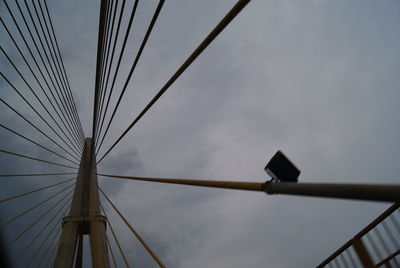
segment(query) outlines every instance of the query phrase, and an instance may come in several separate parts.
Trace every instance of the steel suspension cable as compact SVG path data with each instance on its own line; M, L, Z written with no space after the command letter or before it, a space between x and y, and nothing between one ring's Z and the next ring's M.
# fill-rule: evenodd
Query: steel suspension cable
M148 39L157 20L164 3L164 0L160 0L158 5L155 11L151 21L148 27L139 49L133 63L124 85L117 101L117 103L113 111L105 132L98 148L99 150L109 129L113 120L117 110L123 97L130 80L145 47Z
M107 41L106 47L108 48L106 51L106 59L103 65L104 72L102 72L101 82L100 87L101 91L99 105L98 119L96 129L96 137L98 136L98 132L101 131L98 125L101 120L102 112L107 89L104 85L105 83L105 79L107 71L108 69L108 73L110 72L110 68L107 68L108 64L110 53L110 46L112 39L112 38L114 31L114 26L116 17L116 13L118 5L118 0L116 0L115 3L115 7L111 9L112 13L111 21L112 21L107 29L106 39Z
M44 146L34 141L19 133L7 127L0 123L0 127L22 138L36 145L41 148L66 160L77 165L79 165L79 163L73 161L59 154Z
M112 233L112 235L117 245L119 251L123 259L126 268L130 268L130 266L127 259L125 254L118 239L110 222L108 218L104 208L101 202L100 203L101 209L102 209L105 216L108 224Z
M32 23L34 29L37 36L45 57L47 61L50 68L51 73L53 74L54 82L46 65L43 58L43 57L38 48L32 34L30 30L29 24L27 23L24 15L17 0L15 0L21 15L29 32L34 43L40 58L47 73L49 77L50 81L63 108L67 116L75 130L77 135L79 134L77 122L73 117L71 112L70 107L66 106L66 100L60 85L54 71L41 38L40 37L39 31L36 24L31 11L28 5L26 0L24 0L25 6L27 10Z
M58 233L56 231L55 235L49 244L48 248L45 250L45 254L43 255L38 264L36 267L39 268L39 267L41 268L41 264L49 252L51 247L53 244L56 238ZM51 259L52 259L51 256L53 256L54 253L57 248L57 246L54 246L52 250L50 256L49 254L49 258L46 263L44 267L47 267ZM68 209L68 206L64 213L63 212L63 216L64 218L67 213ZM59 232L60 233L59 240L61 236L61 232Z
M126 45L129 35L136 12L139 0L135 0L130 16L130 17L127 28L125 32L125 34L123 42L115 71L114 72L113 79L108 97L104 115L103 118L105 117L106 116L106 112L108 108L109 103L114 87L117 75L118 74L121 62L125 49ZM98 140L96 136L95 143L96 143L96 145ZM119 31L119 27L118 25L118 29ZM103 124L104 122L104 118L103 120ZM124 1L123 6L125 3ZM101 127L99 128L102 128L102 124ZM100 132L99 135L101 134Z
M43 24L41 22L40 17L37 6L34 1L32 1L34 9L42 31L44 38L45 36L47 46L50 52L53 63L58 74L61 82L63 85L66 99L70 106L73 118L75 119L79 129L80 135L82 128L80 120L76 110L76 106L74 105L73 98L71 99L72 92L70 95L71 90L68 86L64 77L58 57L56 55L56 50L53 42L51 36L49 29L40 1L38 1L40 8L40 12L42 16ZM45 26L46 30L45 32L43 25ZM48 41L46 35L46 31L48 36ZM51 50L49 43L51 43ZM82 145L83 147L83 142Z
M19 218L25 215L34 209L38 207L52 199L74 185L76 184L74 183L62 189L44 200L38 203L21 213L9 220L8 220L0 225L2 227L3 227L13 222Z
M143 181L165 183L172 184L176 184L196 186L231 189L242 190L259 191L264 192L263 185L265 183L255 182L249 182L231 181L209 180L197 180L185 179L163 178L137 177L129 176L122 176L103 174L98 174L96 175L112 178L126 179L130 180Z
M0 174L0 177L22 177L39 176L53 176L58 175L56 176L63 175L73 175L78 173L33 173L31 174Z
M62 97L63 96L65 103L69 109L70 112L72 117L76 122L77 124L77 119L74 114L73 111L72 105L69 98L68 99L67 88L65 81L62 76L55 59L55 55L53 55L54 50L54 46L50 46L50 35L48 39L45 31L44 22L42 23L37 6L36 7L35 1L32 1L33 6L35 15L36 15L36 19L38 23L48 51L51 59L52 64L51 66L50 60L48 60L49 66L50 66L52 70L53 76L57 82L57 78L58 76L58 81L61 86L59 86ZM39 35L39 31L36 31L38 39L41 41L42 39ZM29 13L31 14L30 10L27 4L26 0L25 1L25 5L27 8ZM46 56L48 54L47 53L42 44L43 53L44 51ZM33 16L30 16L32 21L34 23ZM52 68L53 66L57 75L57 77ZM49 59L48 57L45 58ZM46 32L49 33L49 31Z
M164 268L166 267L164 264L156 254L147 244L138 233L126 219L113 203L107 196L102 189L101 189L99 185L98 188L110 204L121 218L131 231L136 237L143 246L153 258L157 263L160 267Z
M66 124L70 124L69 123L64 114L57 111L62 109L59 106L58 102L56 102L56 106L58 106L58 110L55 106L53 102L50 98L47 93L44 89L41 83L21 50L7 26L4 22L2 18L0 16L0 21L8 34L14 45L17 49L20 55L24 61L31 73L34 77L40 88L46 97L46 98L56 113L61 122L65 127L70 134L74 137L77 134L72 134L73 130L74 129L70 127L72 126L67 127ZM50 87L45 78L29 46L18 25L17 28L29 52L34 61L34 62L46 84L51 95L52 95L53 99L55 99L54 95L50 89Z
M68 209L68 206L67 206L70 202L72 198L72 195L70 198L66 200L66 201L53 216L47 223L33 238L30 242L16 258L16 262L24 255L38 238L48 227L56 219L60 220L61 217L56 218L62 211ZM41 248L44 243L42 243L36 250L33 255L29 261L27 265L28 268L33 260L34 260ZM51 230L59 225L59 221L56 221Z
M102 52L104 31L104 27L106 12L106 2L107 1L103 0L101 1L99 21L98 34L97 54L96 63L96 76L95 80L94 101L93 112L92 133L92 137L94 141L96 138L96 129L98 117L98 112L99 92L100 74L101 70L102 56ZM95 147L95 143L93 141L92 146L92 152Z
M63 87L64 96L67 102L67 106L71 113L72 118L75 120L75 124L77 125L79 134L81 138L84 138L81 131L82 129L81 123L79 119L79 116L75 110L74 104L69 93L70 89L69 89L64 77L63 73L61 70L61 66L56 55L56 50L54 46L46 20L44 16L43 10L40 6L40 10L42 15L43 23L41 22L40 17L38 10L34 1L33 0L33 5L43 36L45 37L47 46L58 76ZM81 149L83 146L83 142L81 139ZM43 24L45 25L46 31L44 30ZM48 36L48 40L47 41L46 32ZM49 43L51 43L51 49L49 44ZM38 1L40 5L40 1Z
M114 267L117 268L119 267L117 266L115 257L110 243L108 238L106 235L106 241L112 257Z
M126 0L123 0L121 6L119 14L119 16L116 33L114 37L113 47L112 49L111 58L108 69L107 77L105 85L105 90L107 89L110 76L111 72L111 69L115 53L115 50L118 39L121 23L123 16L123 14L125 7ZM110 91L108 95L106 107L104 110L104 113L102 117L100 113L101 122L101 125L99 131L102 127L104 122L104 118L106 115L110 100L113 88L110 88ZM95 144L97 145L98 138L96 138ZM101 107L102 109L104 104L102 102ZM96 137L101 134L99 133L95 135L97 136ZM105 98L101 101L104 102Z
M66 71L63 59L58 43L55 33L54 29L49 10L47 4L46 0L44 0L44 3L46 12L50 26L51 31L53 36L54 42L56 46L58 54L62 67L63 72L70 92L70 96L72 100L74 107L76 113L78 118L81 132L82 142L84 142L85 137L81 122L80 121L80 117L79 119L78 113L75 102L73 97L71 88ZM42 10L42 7L39 0L39 4Z
M159 91L151 101L147 105L142 111L133 121L128 127L99 160L96 165L102 161L109 153L121 140L129 131L142 117L153 105L166 91L178 78L194 61L208 46L241 11L251 0L239 0L235 5L228 13L209 34L197 48L193 52L175 73Z
M52 127L42 115L38 112L36 108L32 106L32 105L21 93L9 80L1 71L0 74L1 76L17 94L20 98L22 98L25 103L29 106L42 121L53 131L56 135L71 151L75 153L79 156L79 149L72 143L70 139L68 139L70 143L69 143L63 139L59 133Z
M73 178L62 181L61 182L49 185L48 186L37 189L31 191L16 195L0 200L0 204L1 203L8 201L25 196L33 193L37 192L54 187L76 179L76 178L77 177Z
M60 111L62 110L53 92L44 75L26 39L17 21L16 20L14 15L5 0L3 0L12 19L17 29L35 64L45 83L57 106ZM0 19L9 36L18 50L20 54L24 59L25 62L28 66L33 75L48 99L49 103L53 106L59 117L60 116L53 104L53 103L45 92L41 84L34 73L30 66L30 64L26 61L25 57L20 49L18 45L8 28L0 16ZM25 17L17 0L16 2L17 6L21 14L30 36L43 64L52 83L53 87L55 87L43 58L31 31L28 23L25 18ZM67 119L67 118L63 112L62 115L66 122L70 125L71 129L76 131L71 123ZM74 134L77 135L77 133Z
M52 114L44 104L40 98L37 94L32 88L31 85L30 85L22 74L8 55L5 50L1 47L0 48L0 49L9 62L13 67L18 74L25 83L31 92L35 97L38 102L39 102L41 106L46 112L50 117L54 123L55 123L58 128L71 143L72 143L71 139L69 137L62 128ZM64 125L69 134L72 135L72 133L68 131L70 130ZM76 143L76 140L73 141Z
M66 153L74 159L80 161L78 160L80 159L73 155L67 150L53 139L50 137L28 119L20 113L14 108L6 102L1 98L0 97L0 102L1 102L5 105L20 117L26 122L51 141Z
M107 2L106 11L104 22L102 41L101 54L100 68L99 79L99 98L101 98L103 89L102 86L105 64L105 59L107 54L109 50L108 38L110 29L110 19L111 19L110 15L112 11L113 4L114 0L109 0L105 2ZM98 106L100 103L99 101Z
M11 241L8 244L8 246L10 246L17 241L27 232L34 226L42 219L46 216L56 207L64 200L74 191L72 189L52 206L43 213L34 221L28 226L19 234ZM23 251L22 251L18 257L17 256L17 260L25 253L27 249ZM68 198L67 201L72 199L72 195L69 200ZM65 202L65 206L67 203L69 202ZM62 208L61 206L60 210Z
M42 268L43 266L41 266L42 263L47 256L48 255L49 255L49 259L44 267L47 267L51 259L51 257L54 253L57 248L56 246L54 247L50 255L49 254L50 250L52 247L57 238L57 236L59 240L61 235L60 233L62 232L54 232L54 234L52 240L50 241L48 246L44 252L43 256L42 257L36 267L38 268ZM43 243L44 244L49 238L51 234L48 234L45 239ZM60 226L59 224L58 226ZM28 267L27 265L26 267Z
M80 168L70 166L57 163L41 159L25 155L12 152L0 149L0 152L3 153L16 156L23 158L29 159L42 162L45 163L59 166L69 168L75 169L79 169Z
M101 50L100 69L98 84L99 92L98 96L97 109L96 119L95 132L95 136L97 135L99 124L98 126L101 113L101 104L104 93L103 82L106 64L107 59L109 52L109 40L110 30L111 22L110 24L112 9L113 11L113 5L114 1L113 0L111 1L107 1L106 13L105 17L103 33L102 40L101 44L102 44ZM94 147L96 147L96 144L94 144Z
M53 254L54 256L56 252L57 247L54 247L51 251L49 255L49 257L44 267L47 267L45 268L49 267L50 261L53 260L53 266L54 266L55 256L54 257L54 259L51 258L53 258ZM35 267L39 268L39 264L38 266ZM50 251L50 246L49 249Z

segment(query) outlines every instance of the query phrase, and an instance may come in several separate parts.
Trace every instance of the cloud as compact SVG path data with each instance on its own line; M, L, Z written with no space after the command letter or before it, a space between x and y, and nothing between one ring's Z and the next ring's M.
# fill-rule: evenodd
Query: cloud
M400 44L399 5L396 1L377 2L371 1L312 1L301 2L287 1L252 1L242 12L171 87L156 104L100 164L98 171L122 175L254 181L264 181L268 179L262 168L278 149L282 149L302 171L300 181L317 182L397 183L400 122L398 118L399 80L397 73L400 63L397 51ZM313 267L340 246L384 210L387 205L365 202L282 196L269 196L265 194L100 178L101 185L129 221L169 267ZM103 154L193 50L231 7L235 1L167 1L127 89L124 98L98 157ZM99 7L97 2L57 1L49 4L58 39L86 135L91 136L93 104L93 93ZM112 108L115 104L157 1L146 1L140 4L122 63L111 102ZM140 267L157 266L108 205L107 214L119 237L132 265ZM56 170L51 167L1 155L1 168L4 172ZM1 146L45 158L49 155L1 130ZM54 178L2 183L1 197L48 184ZM1 120L47 144L47 140L34 132L4 107ZM1 95L35 120L35 116L9 90L4 82L0 80ZM26 86L2 58L0 65L6 76L27 92ZM36 84L10 44L2 39L2 44L37 88ZM26 207L22 202L1 210L2 217L13 215L12 209ZM126 16L134 3L127 0ZM8 24L12 23L1 8ZM31 201L40 200L36 195ZM63 161L55 156L52 160ZM126 27L126 17L122 29Z

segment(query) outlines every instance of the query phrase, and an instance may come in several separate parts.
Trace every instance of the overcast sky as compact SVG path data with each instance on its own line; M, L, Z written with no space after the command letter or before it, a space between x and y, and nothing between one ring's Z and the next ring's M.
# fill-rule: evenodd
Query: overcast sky
M400 122L399 118L400 82L400 1L318 0L253 0L232 22L103 161L99 166L99 172L121 175L250 181L263 182L269 179L263 168L277 150L282 150L302 171L299 180L305 182L399 183L400 161ZM382 203L287 196L271 196L261 193L170 185L99 178L102 186L123 213L168 267L311 267L317 265L390 205ZM104 153L197 46L236 2L231 0L219 1L172 0L166 1L99 155ZM48 3L76 103L86 136L91 136L99 6L99 1L67 1L55 0ZM158 1L140 1L118 77L112 101L113 108L145 32ZM107 206L107 213L125 249L132 267L158 267L111 208ZM2 173L70 171L2 154L0 164ZM1 148L53 160L64 164L68 163L1 129ZM1 198L66 179L60 178L34 178L2 179ZM27 133L46 145L48 141L2 104L1 123ZM0 79L1 97L46 129L37 117L12 91L4 79ZM36 90L37 84L2 27L0 33L1 44ZM1 216L6 219L27 207L27 203L41 200L46 194L39 195L9 204L0 204ZM27 87L2 54L0 58L1 71L36 104ZM6 227L6 239L11 239L15 230L21 230L32 220L26 219L11 227ZM0 13L14 35L19 36L2 2ZM11 257L30 240L28 235L11 249ZM133 1L127 1L122 28L124 32ZM19 16L14 3L9 4ZM121 46L121 39L117 44L118 52Z

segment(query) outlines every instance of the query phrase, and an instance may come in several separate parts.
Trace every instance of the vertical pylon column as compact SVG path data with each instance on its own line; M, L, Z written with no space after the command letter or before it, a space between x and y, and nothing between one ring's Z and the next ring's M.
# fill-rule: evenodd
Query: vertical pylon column
M92 262L94 268L110 268L106 238L106 221L105 217L101 215L98 190L97 183L98 185L97 176L92 173L92 164L95 159L92 155L92 138L86 138L84 148L81 159L76 185L69 215L63 219L62 226L62 232L55 261L54 268L69 268L73 267L74 257L77 250L78 238L80 235L87 234L90 236Z

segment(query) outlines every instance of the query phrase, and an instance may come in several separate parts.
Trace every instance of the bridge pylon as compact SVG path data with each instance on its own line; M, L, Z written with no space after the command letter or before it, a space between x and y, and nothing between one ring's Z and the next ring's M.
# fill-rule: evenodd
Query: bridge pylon
M69 215L63 218L62 223L62 231L57 251L54 267L61 268L82 267L83 241L83 236L88 235L90 239L90 247L93 267L98 268L109 268L110 266L106 237L106 217L101 215L101 211L99 197L97 173L96 170L92 170L93 163L95 163L95 157L93 153L92 139L86 137L73 197L70 210Z

